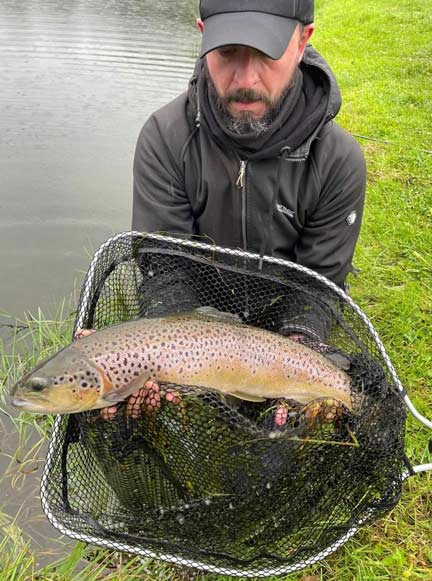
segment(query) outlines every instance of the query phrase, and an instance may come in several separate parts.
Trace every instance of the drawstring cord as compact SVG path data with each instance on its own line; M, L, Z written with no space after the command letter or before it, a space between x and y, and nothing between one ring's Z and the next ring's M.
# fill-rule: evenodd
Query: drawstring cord
M197 112L195 118L195 126L193 130L186 141L181 151L180 158L183 164L184 158L191 142L194 137L199 129L201 124L201 111L200 107L199 94L198 89L196 93L197 103Z
M262 270L264 254L268 251L268 247L270 236L272 230L273 218L278 195L280 188L283 161L285 161L291 150L291 148L287 146L281 149L280 153L275 186L272 198L270 205L267 219L267 223L264 228L264 233L259 254L260 256L258 270Z
M272 229L274 213L281 182L282 168L283 161L286 160L291 151L290 146L286 146L280 149L279 161L276 178L276 182L268 214L266 227L264 227L264 233L259 254L260 258L259 259L258 270L261 271L263 266L263 259L264 255L268 250L269 242ZM201 111L199 97L199 90L196 91L197 103L197 110L195 118L195 127L189 136L182 149L181 154L181 159L183 160L189 146L200 127L201 123Z

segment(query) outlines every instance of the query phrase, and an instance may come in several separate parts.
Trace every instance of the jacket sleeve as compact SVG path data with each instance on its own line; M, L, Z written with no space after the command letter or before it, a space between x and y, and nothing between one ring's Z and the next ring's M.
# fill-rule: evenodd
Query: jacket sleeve
M180 154L183 144L175 137L186 134L176 127L176 118L165 108L157 114L151 116L144 126L138 138L135 154L133 170L133 200L132 229L141 232L163 232L167 234L194 235L194 223L191 205L184 188L184 179L179 167ZM175 257L163 256L154 262L151 255L146 255L138 252L136 259L142 278L139 289L140 316L144 317L192 310L200 305L197 290L197 283L188 271L182 271L180 277Z
M324 139L317 148L318 152L313 158L313 164L320 193L316 205L306 217L303 230L295 249L296 262L304 265L327 277L337 285L342 287L348 274L352 269L352 260L361 225L365 197L366 169L363 154L354 139L333 124L331 139Z
M175 136L175 127L170 135L172 139L169 144L170 134L167 130L163 131L157 118L154 114L148 119L141 132L138 139L135 153L133 169L133 197L132 228L137 231L150 232L162 231L171 234L194 234L194 223L191 205L185 190L183 177L173 144Z
M348 273L353 270L352 260L361 225L365 197L366 171L364 158L360 148L353 138L347 134L334 123L318 143L313 156L314 171L318 182L319 196L316 205L306 217L304 227L295 249L295 262L308 267L322 275L346 290L345 283ZM314 339L325 340L331 329L331 311L322 303L311 301L307 304L300 305L295 310L295 315L287 313L281 326L281 333L302 333Z

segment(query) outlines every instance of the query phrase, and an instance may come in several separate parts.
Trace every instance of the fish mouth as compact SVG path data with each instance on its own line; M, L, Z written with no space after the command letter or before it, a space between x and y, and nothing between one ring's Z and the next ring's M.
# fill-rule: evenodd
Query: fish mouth
M46 414L66 414L82 412L89 410L86 406L68 405L57 406L47 398L39 396L33 401L31 397L26 398L20 397L14 397L11 401L12 405L22 411L33 413Z
M21 411L25 411L33 413L49 414L50 413L65 413L65 410L59 409L55 403L50 400L50 398L38 393L22 393L19 392L14 394L10 401L12 405Z
M13 406L25 411L37 413L54 413L46 407L45 408L42 400L41 403L32 402L28 399L18 398L20 397L15 397L11 402Z

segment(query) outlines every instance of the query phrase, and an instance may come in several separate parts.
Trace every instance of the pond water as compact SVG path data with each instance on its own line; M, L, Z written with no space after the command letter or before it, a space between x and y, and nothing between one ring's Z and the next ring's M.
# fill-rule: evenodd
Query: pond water
M138 133L149 114L186 89L200 41L196 25L199 0L69 0L3 0L0 4L0 226L0 310L18 316L24 311L55 303L73 290L75 284L80 285L91 256L101 243L114 233L130 229L133 154Z
M50 312L60 300L79 288L94 252L111 234L130 229L132 196L132 163L137 136L144 122L152 112L186 89L199 47L200 37L195 25L198 14L198 0L2 0L0 6L0 221L0 338L7 339L6 323L10 324L25 311L35 312L38 306ZM0 511L10 515L31 539L41 564L67 551L73 542L59 539L60 534L48 524L40 506L39 485L46 447L31 448L41 438L35 433L20 447L19 457L33 458L23 467L13 458L18 446L18 434L0 402Z

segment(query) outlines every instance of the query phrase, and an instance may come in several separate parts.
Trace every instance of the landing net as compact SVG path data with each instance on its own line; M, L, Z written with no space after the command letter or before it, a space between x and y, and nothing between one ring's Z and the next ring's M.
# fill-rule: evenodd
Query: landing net
M274 422L278 402L270 399L263 403L235 402L223 398L217 391L197 389L186 385L160 385L162 392L174 388L181 398L178 406L163 399L156 413L149 414L144 407L131 415L121 403L113 420L102 419L99 410L57 418L42 485L42 502L50 521L69 536L114 549L193 566L222 574L252 576L288 573L316 562L341 546L362 525L373 522L395 506L400 498L403 478L411 469L403 451L406 414L402 388L377 336L366 317L342 291L320 276L289 262L254 255L162 236L125 233L106 242L95 256L82 289L76 327L96 329L138 318L188 311L204 306L235 315L246 324L276 332L308 330L306 344L322 352L322 340L332 348L325 353L342 355L349 360L353 406L352 412L326 402L315 414L307 407L291 401L287 421L282 427Z

